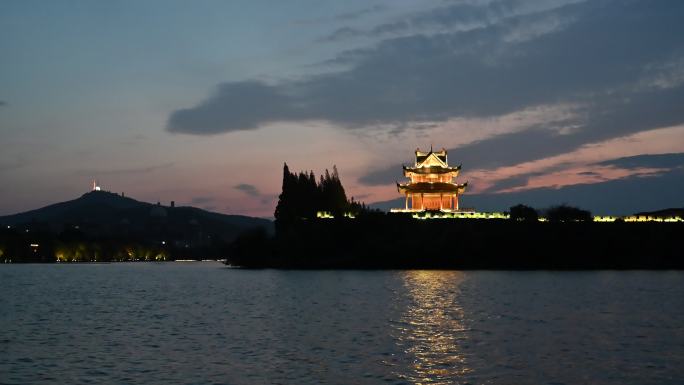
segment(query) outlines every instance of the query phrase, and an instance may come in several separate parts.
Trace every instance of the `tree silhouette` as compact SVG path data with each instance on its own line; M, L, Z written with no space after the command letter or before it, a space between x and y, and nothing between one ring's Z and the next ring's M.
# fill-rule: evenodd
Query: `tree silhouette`
M284 163L282 189L274 214L276 227L282 226L284 224L292 223L296 216L296 186L297 182L294 178L294 174L290 172L287 163Z
M533 208L522 204L517 205L510 208L510 219L517 221L538 221L538 215L537 211Z
M591 212L586 210L562 204L563 205L553 206L547 210L547 217L550 222L588 222L592 220Z
M332 174L327 168L317 183L314 171L293 173L285 163L283 169L283 178L282 189L274 215L276 220L276 229L283 229L298 220L315 218L318 211L330 212L334 216L342 216L349 212L356 214L366 210L366 206L362 203L348 200L336 166L334 164Z

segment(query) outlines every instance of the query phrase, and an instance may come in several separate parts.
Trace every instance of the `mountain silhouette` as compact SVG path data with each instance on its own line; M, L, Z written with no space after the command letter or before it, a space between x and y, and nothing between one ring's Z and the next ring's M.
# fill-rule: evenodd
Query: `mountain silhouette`
M640 216L644 216L667 217L684 217L684 207L680 208L671 208L654 211L646 212L639 212L634 215Z
M106 191L91 191L76 199L21 213L0 217L0 225L18 226L24 224L42 225L58 231L69 226L78 226L91 232L102 232L125 228L137 233L152 227L162 227L169 230L182 230L186 228L200 228L204 231L218 234L226 240L231 240L240 233L250 228L263 227L271 231L274 224L270 220L239 215L229 215L211 212L193 207L173 207L143 202Z

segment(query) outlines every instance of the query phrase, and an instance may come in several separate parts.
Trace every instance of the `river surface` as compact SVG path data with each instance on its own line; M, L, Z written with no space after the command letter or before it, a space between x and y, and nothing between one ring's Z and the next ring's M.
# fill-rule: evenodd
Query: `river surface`
M429 271L293 271L229 269L218 263L160 263L0 265L0 384L374 384L684 384L684 272L483 272Z

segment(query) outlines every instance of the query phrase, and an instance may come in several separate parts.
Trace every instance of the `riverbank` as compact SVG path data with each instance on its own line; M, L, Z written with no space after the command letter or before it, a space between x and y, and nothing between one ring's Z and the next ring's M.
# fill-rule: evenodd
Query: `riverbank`
M287 268L308 269L331 268L377 269L658 269L684 269L684 247L680 240L684 232L684 224L652 222L636 223L565 222L555 223L468 219L462 220L416 220L409 216L376 214L352 219L346 218L296 221L272 237L262 231L252 231L238 237L230 246L226 264L250 268Z

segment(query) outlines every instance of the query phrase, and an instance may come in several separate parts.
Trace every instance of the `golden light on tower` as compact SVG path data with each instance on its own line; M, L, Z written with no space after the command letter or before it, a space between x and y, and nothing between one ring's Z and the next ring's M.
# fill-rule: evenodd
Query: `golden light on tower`
M399 192L405 195L405 209L392 209L393 212L419 212L428 210L432 211L453 212L459 212L459 197L465 190L467 183L459 184L454 182L462 166L452 167L448 165L447 150L434 151L431 148L429 152L423 152L417 148L415 152L415 162L413 167L403 166L403 174L411 181L403 184L397 183L397 188Z

